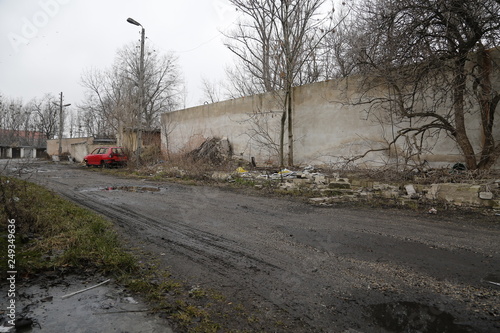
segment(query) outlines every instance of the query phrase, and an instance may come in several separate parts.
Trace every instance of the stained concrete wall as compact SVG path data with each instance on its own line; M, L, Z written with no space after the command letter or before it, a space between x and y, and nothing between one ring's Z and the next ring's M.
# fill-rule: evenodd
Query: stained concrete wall
M62 154L72 154L72 145L77 144L92 145L94 138L92 137L82 137L78 138L63 138L61 142ZM50 156L59 154L59 139L51 139L47 141L47 154Z
M391 125L387 114L383 110L371 109L366 104L352 103L359 98L359 87L362 78L351 77L346 79L321 82L294 88L293 92L294 106L294 160L296 165L317 164L343 164L352 157L364 154L367 150L386 147L396 133L409 124L405 123ZM276 164L281 112L280 108L282 96L270 93L235 99L163 114L162 119L162 149L171 153L178 153L193 149L206 139L215 136L228 139L231 143L235 154L249 160L254 157L258 164ZM455 143L443 133L439 136L427 137L423 148L431 152L423 151L422 158L426 160L433 166L452 165L457 162L462 162L461 155ZM402 140L391 152L383 151L369 154L364 158L357 160L357 165L378 166L393 163L411 153L411 142L413 138L409 137L407 143ZM482 138L479 113L474 111L467 115L468 134L477 152ZM500 74L495 72L493 78L494 87L500 91ZM374 96L384 96L385 91L371 91ZM496 137L500 138L499 122L496 127Z

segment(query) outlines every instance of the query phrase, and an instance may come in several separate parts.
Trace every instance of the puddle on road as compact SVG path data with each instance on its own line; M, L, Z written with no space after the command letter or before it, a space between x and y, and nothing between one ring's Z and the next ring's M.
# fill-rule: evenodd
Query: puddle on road
M140 299L131 294L123 287L112 282L104 283L106 279L98 275L90 277L70 276L60 277L53 274L47 275L43 274L38 278L18 284L19 295L16 301L17 319L25 318L27 326L11 332L53 333L58 332L158 332L173 333L167 322L151 311L150 306ZM7 319L5 314L0 313L0 324ZM5 286L1 286L0 291L6 296Z
M378 325L392 332L398 332L443 333L468 333L472 332L468 327L461 325L455 324L455 318L450 314L442 311L437 308L414 302L397 302L395 303L388 303L373 305L371 307L373 317Z
M105 191L119 191L134 192L138 192L142 193L147 192L160 192L162 189L158 187L148 186L112 186L110 187L103 188L100 190Z
M133 192L140 193L155 193L162 192L166 190L167 189L153 186L131 186L125 185L127 186L110 186L102 187L82 188L78 190L81 192L89 192L110 191L108 192L117 191Z

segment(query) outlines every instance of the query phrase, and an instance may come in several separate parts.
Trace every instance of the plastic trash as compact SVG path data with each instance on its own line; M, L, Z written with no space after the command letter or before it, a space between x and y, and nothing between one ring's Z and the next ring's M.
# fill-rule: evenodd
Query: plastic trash
M248 172L248 171L241 167L239 167L235 170L239 173L244 173Z

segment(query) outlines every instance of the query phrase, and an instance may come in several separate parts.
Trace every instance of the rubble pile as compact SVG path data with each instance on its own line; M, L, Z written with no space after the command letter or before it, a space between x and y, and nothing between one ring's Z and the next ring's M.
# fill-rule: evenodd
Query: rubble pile
M264 181L274 181L277 189L283 191L300 191L315 195L309 199L311 204L328 206L338 202L344 202L366 200L375 198L390 199L401 205L411 206L420 203L445 202L452 205L462 206L485 207L500 209L500 180L486 181L482 184L446 183L425 185L408 183L396 184L388 184L371 180L355 179L349 179L336 174L324 174L310 165L302 170L296 171L286 169L276 172L248 171L240 167L232 173L214 173L213 178L231 182L238 178L251 179L256 182L256 187L261 188ZM435 214L436 210L432 208L429 213Z
M221 165L225 161L229 160L233 156L232 147L229 141L225 138L219 138L215 137L206 140L197 148L188 153L187 157L192 159L195 161L202 161L209 164L214 165Z

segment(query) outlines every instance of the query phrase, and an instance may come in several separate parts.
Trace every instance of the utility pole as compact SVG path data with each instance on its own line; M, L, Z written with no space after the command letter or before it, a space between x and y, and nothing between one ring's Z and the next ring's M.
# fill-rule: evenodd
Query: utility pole
M60 95L60 100L59 107L60 105L59 116L59 147L58 152L59 158L62 154L62 147L63 127L63 107L66 107L71 105L72 104L67 104L63 105L63 92L61 92Z

